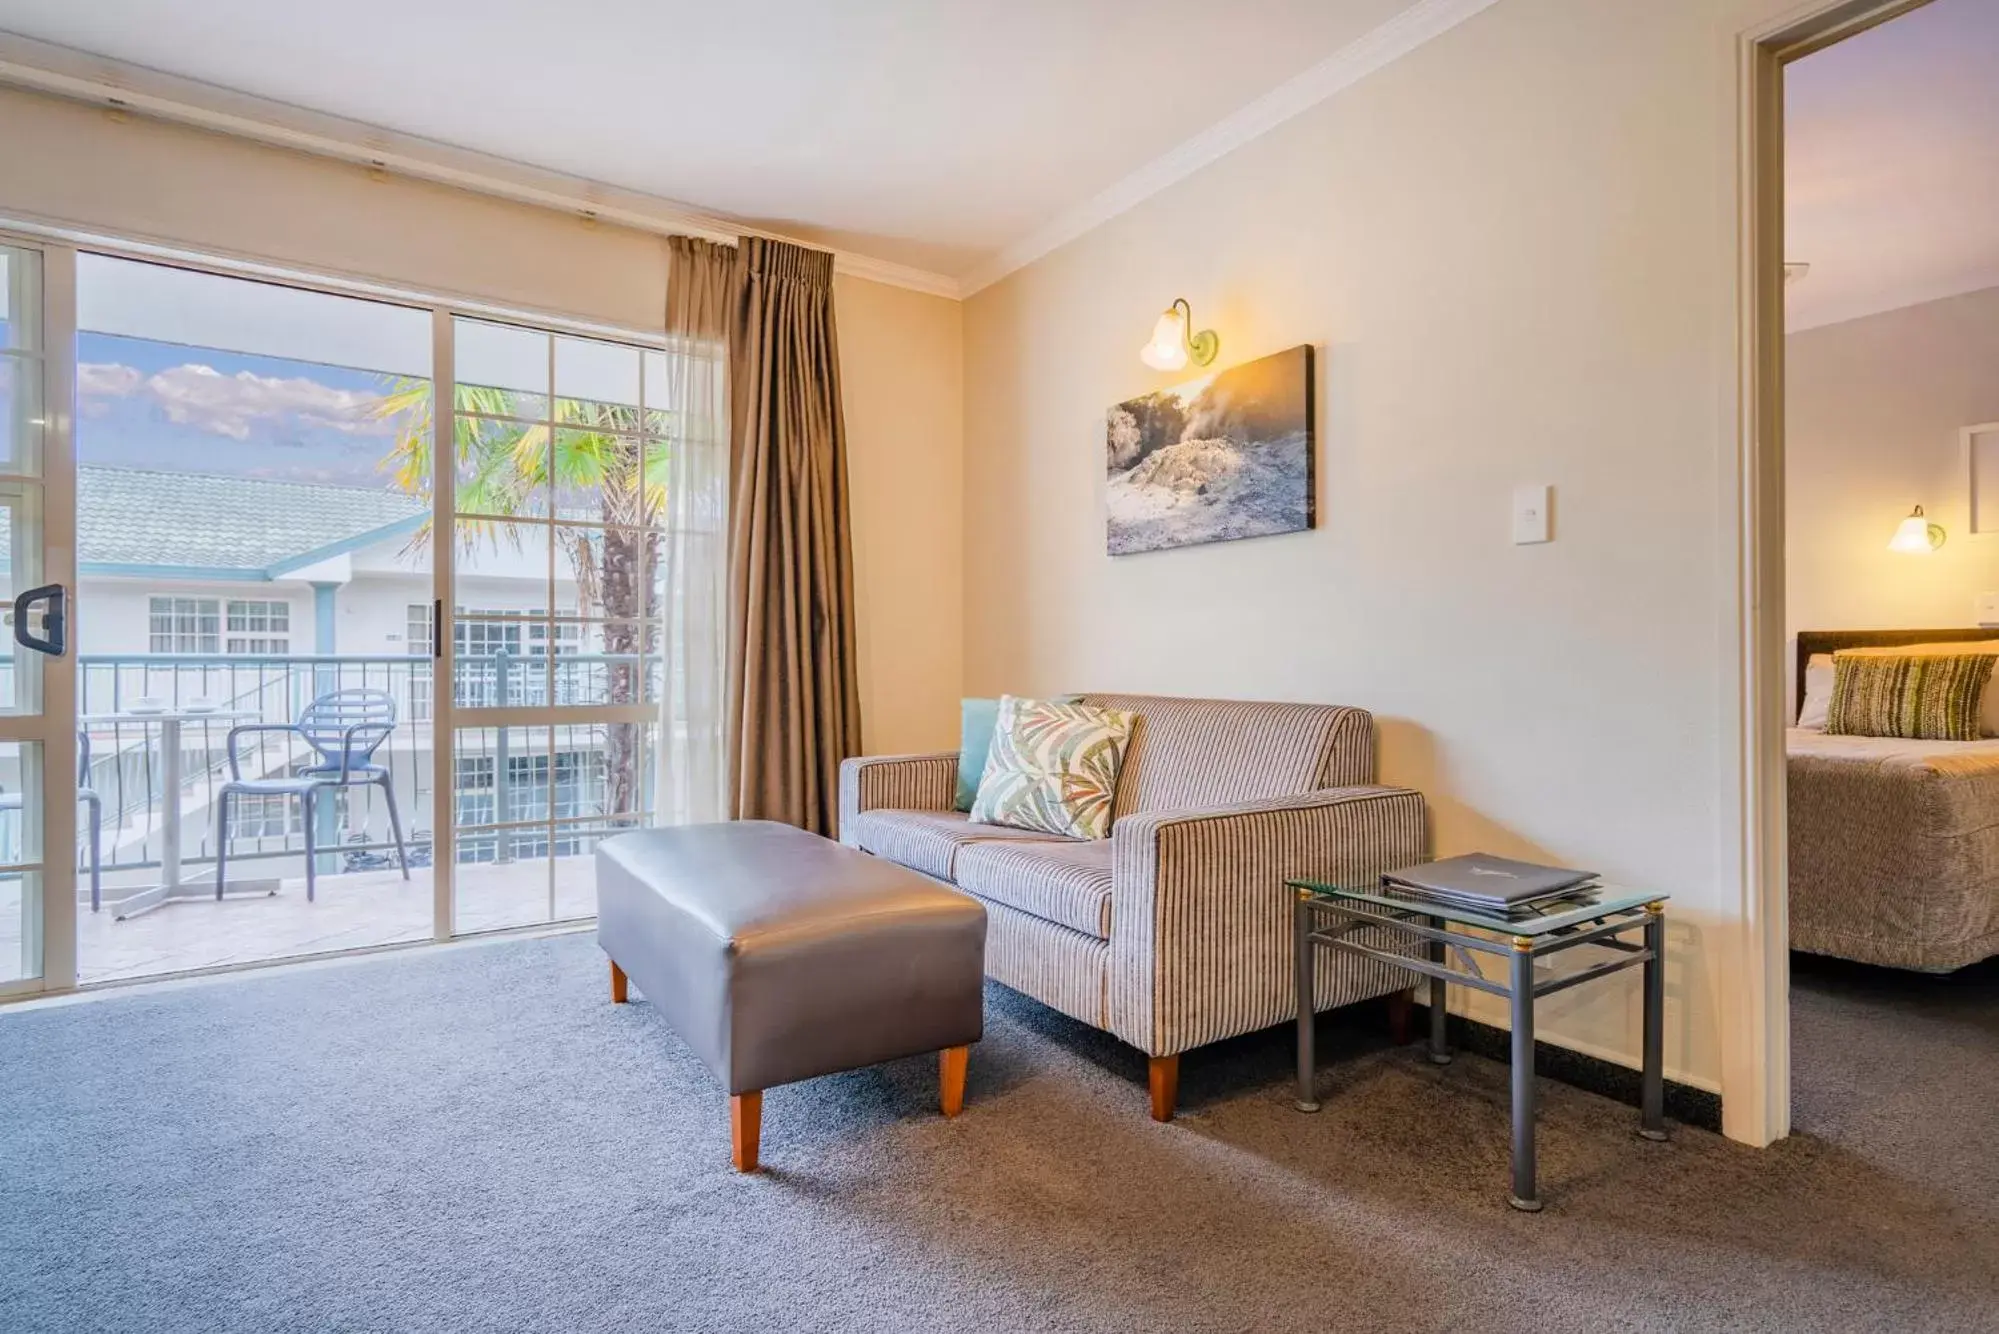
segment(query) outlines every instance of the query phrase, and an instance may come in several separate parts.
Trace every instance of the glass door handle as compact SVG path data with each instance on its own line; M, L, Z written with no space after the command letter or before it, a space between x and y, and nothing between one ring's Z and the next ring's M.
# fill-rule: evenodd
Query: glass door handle
M60 657L67 651L66 590L61 584L50 584L25 591L14 599L12 611L13 637L18 644L49 656ZM29 613L36 603L48 603L44 618L45 637L29 631Z

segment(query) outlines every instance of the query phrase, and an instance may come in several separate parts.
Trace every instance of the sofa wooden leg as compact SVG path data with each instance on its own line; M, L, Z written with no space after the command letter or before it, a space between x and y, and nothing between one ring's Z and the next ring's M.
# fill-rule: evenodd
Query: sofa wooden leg
M733 1166L739 1172L748 1173L755 1172L758 1168L761 1116L761 1091L751 1091L730 1096L730 1111Z
M1158 1122L1167 1122L1173 1119L1176 1107L1179 1066L1179 1054L1149 1058L1148 1076L1152 1119Z
M943 1115L947 1118L956 1117L962 1110L970 1047L962 1045L941 1050L939 1054L940 1066L940 1104Z
M1412 987L1390 994L1387 998L1387 1008L1390 1038L1392 1043L1397 1046L1406 1045L1410 1039L1410 1024L1414 991Z
M613 1003L622 1004L628 1001L628 979L626 974L614 960L609 963L611 999Z

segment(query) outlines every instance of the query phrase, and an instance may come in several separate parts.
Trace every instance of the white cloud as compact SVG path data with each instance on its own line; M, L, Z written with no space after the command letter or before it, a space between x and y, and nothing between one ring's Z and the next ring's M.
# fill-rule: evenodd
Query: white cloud
M144 378L136 368L114 363L80 363L77 368L77 390L81 397L126 397L138 389Z
M228 376L206 365L188 363L146 376L133 367L115 364L79 365L79 395L87 400L141 395L160 409L169 420L244 441L257 423L293 420L306 426L327 428L350 434L389 435L395 424L377 419L373 412L381 396L371 392L335 388L307 378L264 377L245 370Z

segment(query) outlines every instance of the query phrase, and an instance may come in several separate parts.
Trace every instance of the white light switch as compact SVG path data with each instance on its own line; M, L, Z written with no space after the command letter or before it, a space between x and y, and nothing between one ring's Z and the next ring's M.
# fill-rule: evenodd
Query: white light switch
M1553 487L1545 484L1523 484L1515 488L1513 499L1513 543L1518 544L1544 543L1551 540L1550 511Z
M1981 626L1999 626L1999 593L1987 592L1978 595L1975 602L1975 622Z

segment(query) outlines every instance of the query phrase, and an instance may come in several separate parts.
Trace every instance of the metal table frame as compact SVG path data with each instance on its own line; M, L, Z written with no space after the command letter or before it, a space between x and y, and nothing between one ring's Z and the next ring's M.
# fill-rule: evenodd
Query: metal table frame
M1458 928L1414 905L1406 911L1337 897L1334 887L1290 882L1296 897L1294 925L1296 947L1298 1111L1320 1111L1316 1087L1314 946L1323 946L1429 977L1429 1059L1441 1065L1451 1061L1446 1038L1447 986L1453 983L1508 998L1511 1018L1511 1206L1530 1213L1543 1208L1537 1186L1535 1131L1536 1102L1534 1000L1638 965L1644 968L1643 1054L1640 1137L1660 1142L1668 1138L1663 1111L1664 898L1540 932L1499 941ZM1533 973L1535 961L1583 945L1598 945L1622 956L1537 983ZM1450 950L1471 951L1509 959L1507 979L1503 982L1448 964ZM1401 954L1350 938L1367 928L1378 928L1425 944L1424 958ZM1639 941L1621 938L1631 930L1643 930Z
M147 712L125 711L81 715L77 720L80 726L159 727L161 752L160 815L161 872L159 885L143 889L117 903L113 916L121 922L175 902L213 898L213 886L184 880L182 866L183 774L183 727L253 721L259 716L254 710L173 708Z

